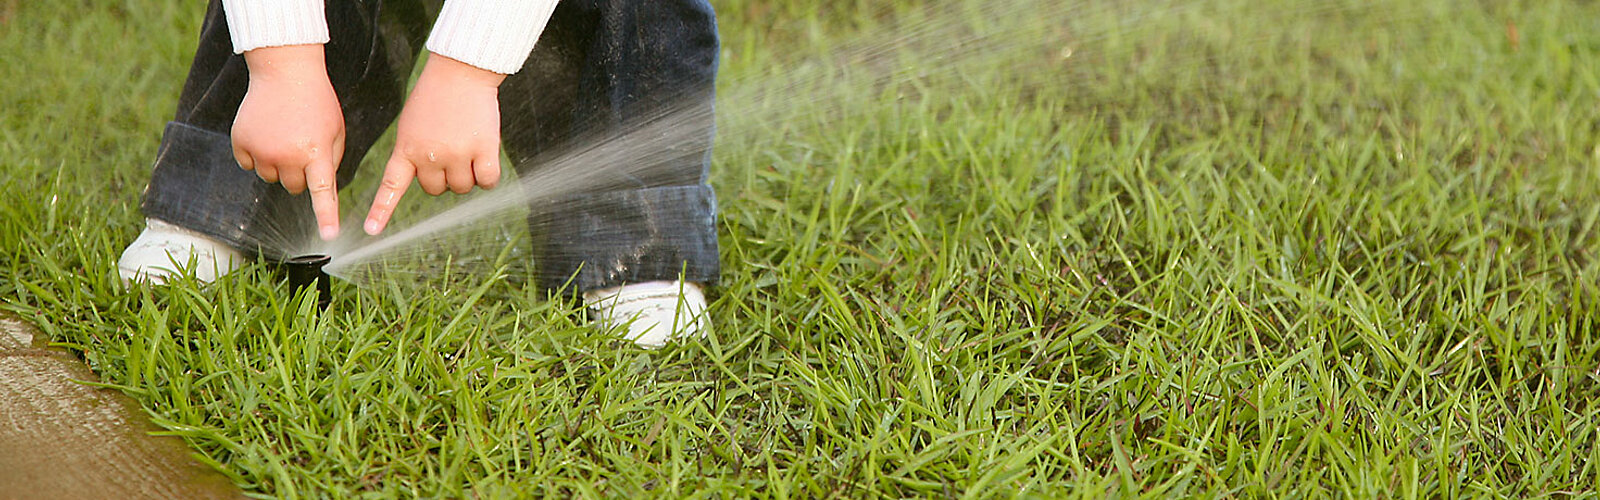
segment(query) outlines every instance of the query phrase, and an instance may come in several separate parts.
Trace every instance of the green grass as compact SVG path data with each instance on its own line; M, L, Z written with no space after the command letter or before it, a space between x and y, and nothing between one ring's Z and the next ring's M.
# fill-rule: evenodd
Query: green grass
M0 299L140 402L155 421L254 494L265 496L672 495L804 497L1201 495L1315 497L1598 496L1600 441L1600 233L1600 4L1584 1L1298 0L1065 1L1058 17L930 14L922 2L719 0L724 41L722 122L714 182L721 198L724 283L715 293L713 339L648 352L591 331L571 304L545 302L516 276L486 275L433 287L336 285L333 310L319 316L260 265L213 285L119 290L112 270L119 251L141 228L137 199L191 52L202 6L83 1L0 3ZM901 30L931 22L965 33L1047 34L997 54L940 59L962 45L936 37L868 57ZM956 11L997 2L944 2Z

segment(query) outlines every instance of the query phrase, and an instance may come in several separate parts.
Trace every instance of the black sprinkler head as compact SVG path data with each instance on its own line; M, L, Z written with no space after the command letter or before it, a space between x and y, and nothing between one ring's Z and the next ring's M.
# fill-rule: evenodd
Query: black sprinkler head
M330 278L322 269L331 259L329 255L313 254L300 256L289 259L283 263L287 270L288 279L291 286L296 292L314 287L319 310L326 310L331 302Z

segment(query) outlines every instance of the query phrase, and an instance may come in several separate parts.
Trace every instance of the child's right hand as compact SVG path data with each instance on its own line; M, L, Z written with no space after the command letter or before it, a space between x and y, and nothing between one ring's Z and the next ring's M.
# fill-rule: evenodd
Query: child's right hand
M244 53L249 69L249 85L232 128L232 144L235 157L242 168L255 171L263 181L281 183L290 193L297 194L309 188L321 238L330 241L337 237L339 226L336 172L344 150L345 129L339 102L327 75L322 44L257 48Z

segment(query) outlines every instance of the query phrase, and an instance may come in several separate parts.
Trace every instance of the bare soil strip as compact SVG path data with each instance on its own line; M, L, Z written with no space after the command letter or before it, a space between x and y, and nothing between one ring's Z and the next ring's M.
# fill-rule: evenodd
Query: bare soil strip
M111 498L243 498L243 494L225 476L190 458L190 448L178 438L150 436L155 427L144 419L136 404L118 391L82 384L100 380L88 367L66 351L44 347L42 340L37 343L31 325L0 315L0 499Z

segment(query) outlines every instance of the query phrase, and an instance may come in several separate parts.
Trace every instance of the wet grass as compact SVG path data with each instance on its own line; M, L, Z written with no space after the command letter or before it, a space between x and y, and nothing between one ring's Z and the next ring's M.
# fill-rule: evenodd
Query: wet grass
M721 196L724 285L715 293L713 339L651 352L590 332L571 305L543 301L514 276L470 276L439 287L336 287L333 310L318 315L260 265L210 286L117 289L113 262L141 226L136 202L198 28L198 5L138 7L102 1L7 3L0 30L0 221L0 292L5 308L26 317L142 404L156 422L253 493L265 496L674 495L806 497L829 496L1507 496L1594 497L1600 464L1600 269L1593 260L1600 209L1599 7L1591 2L1207 1L1074 2L1066 19L1039 16L1061 48L928 65L952 71L882 78L872 71L940 54L924 45L888 58L860 56L924 13L916 3L722 1L725 89L792 83L846 105L805 107L772 93L724 103L715 182Z

